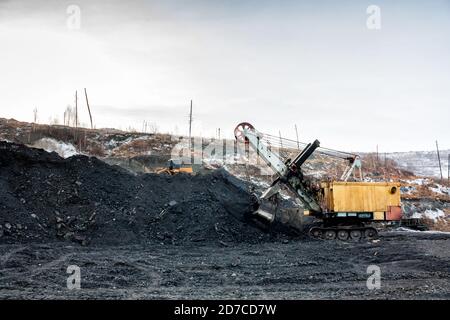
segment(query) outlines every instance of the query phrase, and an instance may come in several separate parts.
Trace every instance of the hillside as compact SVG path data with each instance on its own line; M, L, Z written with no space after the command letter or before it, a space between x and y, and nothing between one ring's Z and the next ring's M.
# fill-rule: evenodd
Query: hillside
M127 132L114 129L98 129L74 128L65 126L33 124L0 118L0 140L23 144L56 153L63 158L79 155L94 156L109 164L118 165L134 173L152 172L166 165L167 160L174 156L174 150L182 151L187 145L186 139L158 133L154 134L149 133ZM373 154L362 154L362 173L365 181L398 181L402 183L402 194L405 217L425 218L431 227L440 230L450 230L450 226L447 222L450 212L450 191L443 181L436 179L436 152L414 152L386 154L386 159L377 157ZM233 175L253 184L255 189L261 191L270 184L273 178L272 171L265 166L254 152L247 158L243 150L239 150L224 154L217 152L208 152L208 150L219 150L226 145L234 146L232 141L204 139L201 144L203 149L194 152L200 161L196 166L196 171L223 168ZM321 154L315 154L303 165L304 173L316 180L331 179L338 179L346 166L346 161L328 157ZM298 150L284 149L283 153L287 157L294 157ZM288 190L282 192L286 199L294 199ZM449 152L442 151L442 159Z
M402 152L388 153L387 158L394 160L401 168L406 170L411 171L418 176L429 176L436 177L440 178L440 172L438 160L437 151L411 151L409 152ZM440 150L440 155L441 161L442 171L444 178L448 178L448 168L449 162L448 162L450 150Z

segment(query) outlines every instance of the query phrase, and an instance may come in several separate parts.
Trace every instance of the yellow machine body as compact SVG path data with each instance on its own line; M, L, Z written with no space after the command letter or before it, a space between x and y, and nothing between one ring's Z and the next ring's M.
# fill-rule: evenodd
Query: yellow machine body
M193 173L193 169L191 165L185 164L183 161L170 159L167 164L167 167L163 168L156 169L156 173L160 174L164 173L174 175L172 174L185 173L191 174Z
M332 182L325 182L321 183L322 195L322 205L326 212L333 213L372 213L372 220L400 220L402 214L401 210L400 187L400 183L390 182L350 182L334 181Z
M185 167L187 168L173 169L165 168L159 169L155 172L157 173L160 174L167 173L165 174L170 174L187 173L193 173L193 171L192 167Z

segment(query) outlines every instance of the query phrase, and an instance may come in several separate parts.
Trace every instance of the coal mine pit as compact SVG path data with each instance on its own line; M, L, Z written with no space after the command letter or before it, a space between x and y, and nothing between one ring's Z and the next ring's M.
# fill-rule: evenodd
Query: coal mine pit
M275 224L271 229L260 228L245 218L252 206L252 197L245 182L220 169L199 175L134 174L118 166L111 166L96 158L78 155L65 159L55 154L13 143L0 142L0 299L225 299L450 299L450 235L443 233L399 232L381 232L379 239L371 241L326 241L309 239L302 234ZM68 266L79 266L82 278L80 291L67 288ZM374 265L381 269L381 288L369 291L367 267Z
M245 214L251 211L252 199L245 183L222 170L217 170L201 175L134 174L117 166L111 166L96 158L79 155L64 159L53 153L16 144L0 142L0 206L2 213L0 217L1 241L5 243L60 241L71 241L86 245L113 245L147 243L183 244L187 242L195 242L199 244L214 244L226 246L235 242L256 243L290 237L289 230L278 232L263 229L246 221Z

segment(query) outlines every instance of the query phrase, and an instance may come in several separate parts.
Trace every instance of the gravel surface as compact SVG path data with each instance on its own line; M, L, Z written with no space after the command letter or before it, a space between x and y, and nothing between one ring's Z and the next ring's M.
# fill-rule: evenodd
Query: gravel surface
M187 299L378 299L450 299L450 235L408 233L383 234L378 242L351 243L347 242L329 242L308 240L257 244L237 244L232 247L215 247L190 244L183 246L164 245L148 246L100 246L94 247L68 246L61 243L14 245L0 245L0 299L18 298L31 299L160 299L172 298ZM81 290L67 290L67 268L70 264L80 266ZM381 271L381 289L368 290L366 284L368 276L366 268L370 265L378 265Z

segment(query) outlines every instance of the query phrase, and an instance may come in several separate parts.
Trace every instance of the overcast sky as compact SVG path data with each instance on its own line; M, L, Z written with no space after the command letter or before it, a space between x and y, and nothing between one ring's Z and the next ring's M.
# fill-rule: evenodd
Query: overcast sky
M261 131L295 138L294 124L298 126L301 140L306 142L318 138L323 146L351 151L373 151L378 143L380 151L431 150L437 138L442 148L450 148L450 1L286 1L243 0L165 1L38 1L0 1L0 117L31 121L36 106L40 122L45 123L57 116L62 123L64 109L74 101L74 92L87 88L96 127L141 128L143 120L157 123L161 131L187 134L190 98L194 101L194 134L213 136L219 126L224 136L232 137L234 128L239 122L248 121ZM377 5L381 10L381 30L369 29L366 24L369 14L365 11L369 5ZM69 4L80 7L80 29L73 30L73 13L67 11ZM89 118L84 103L80 100L81 121L87 123Z

